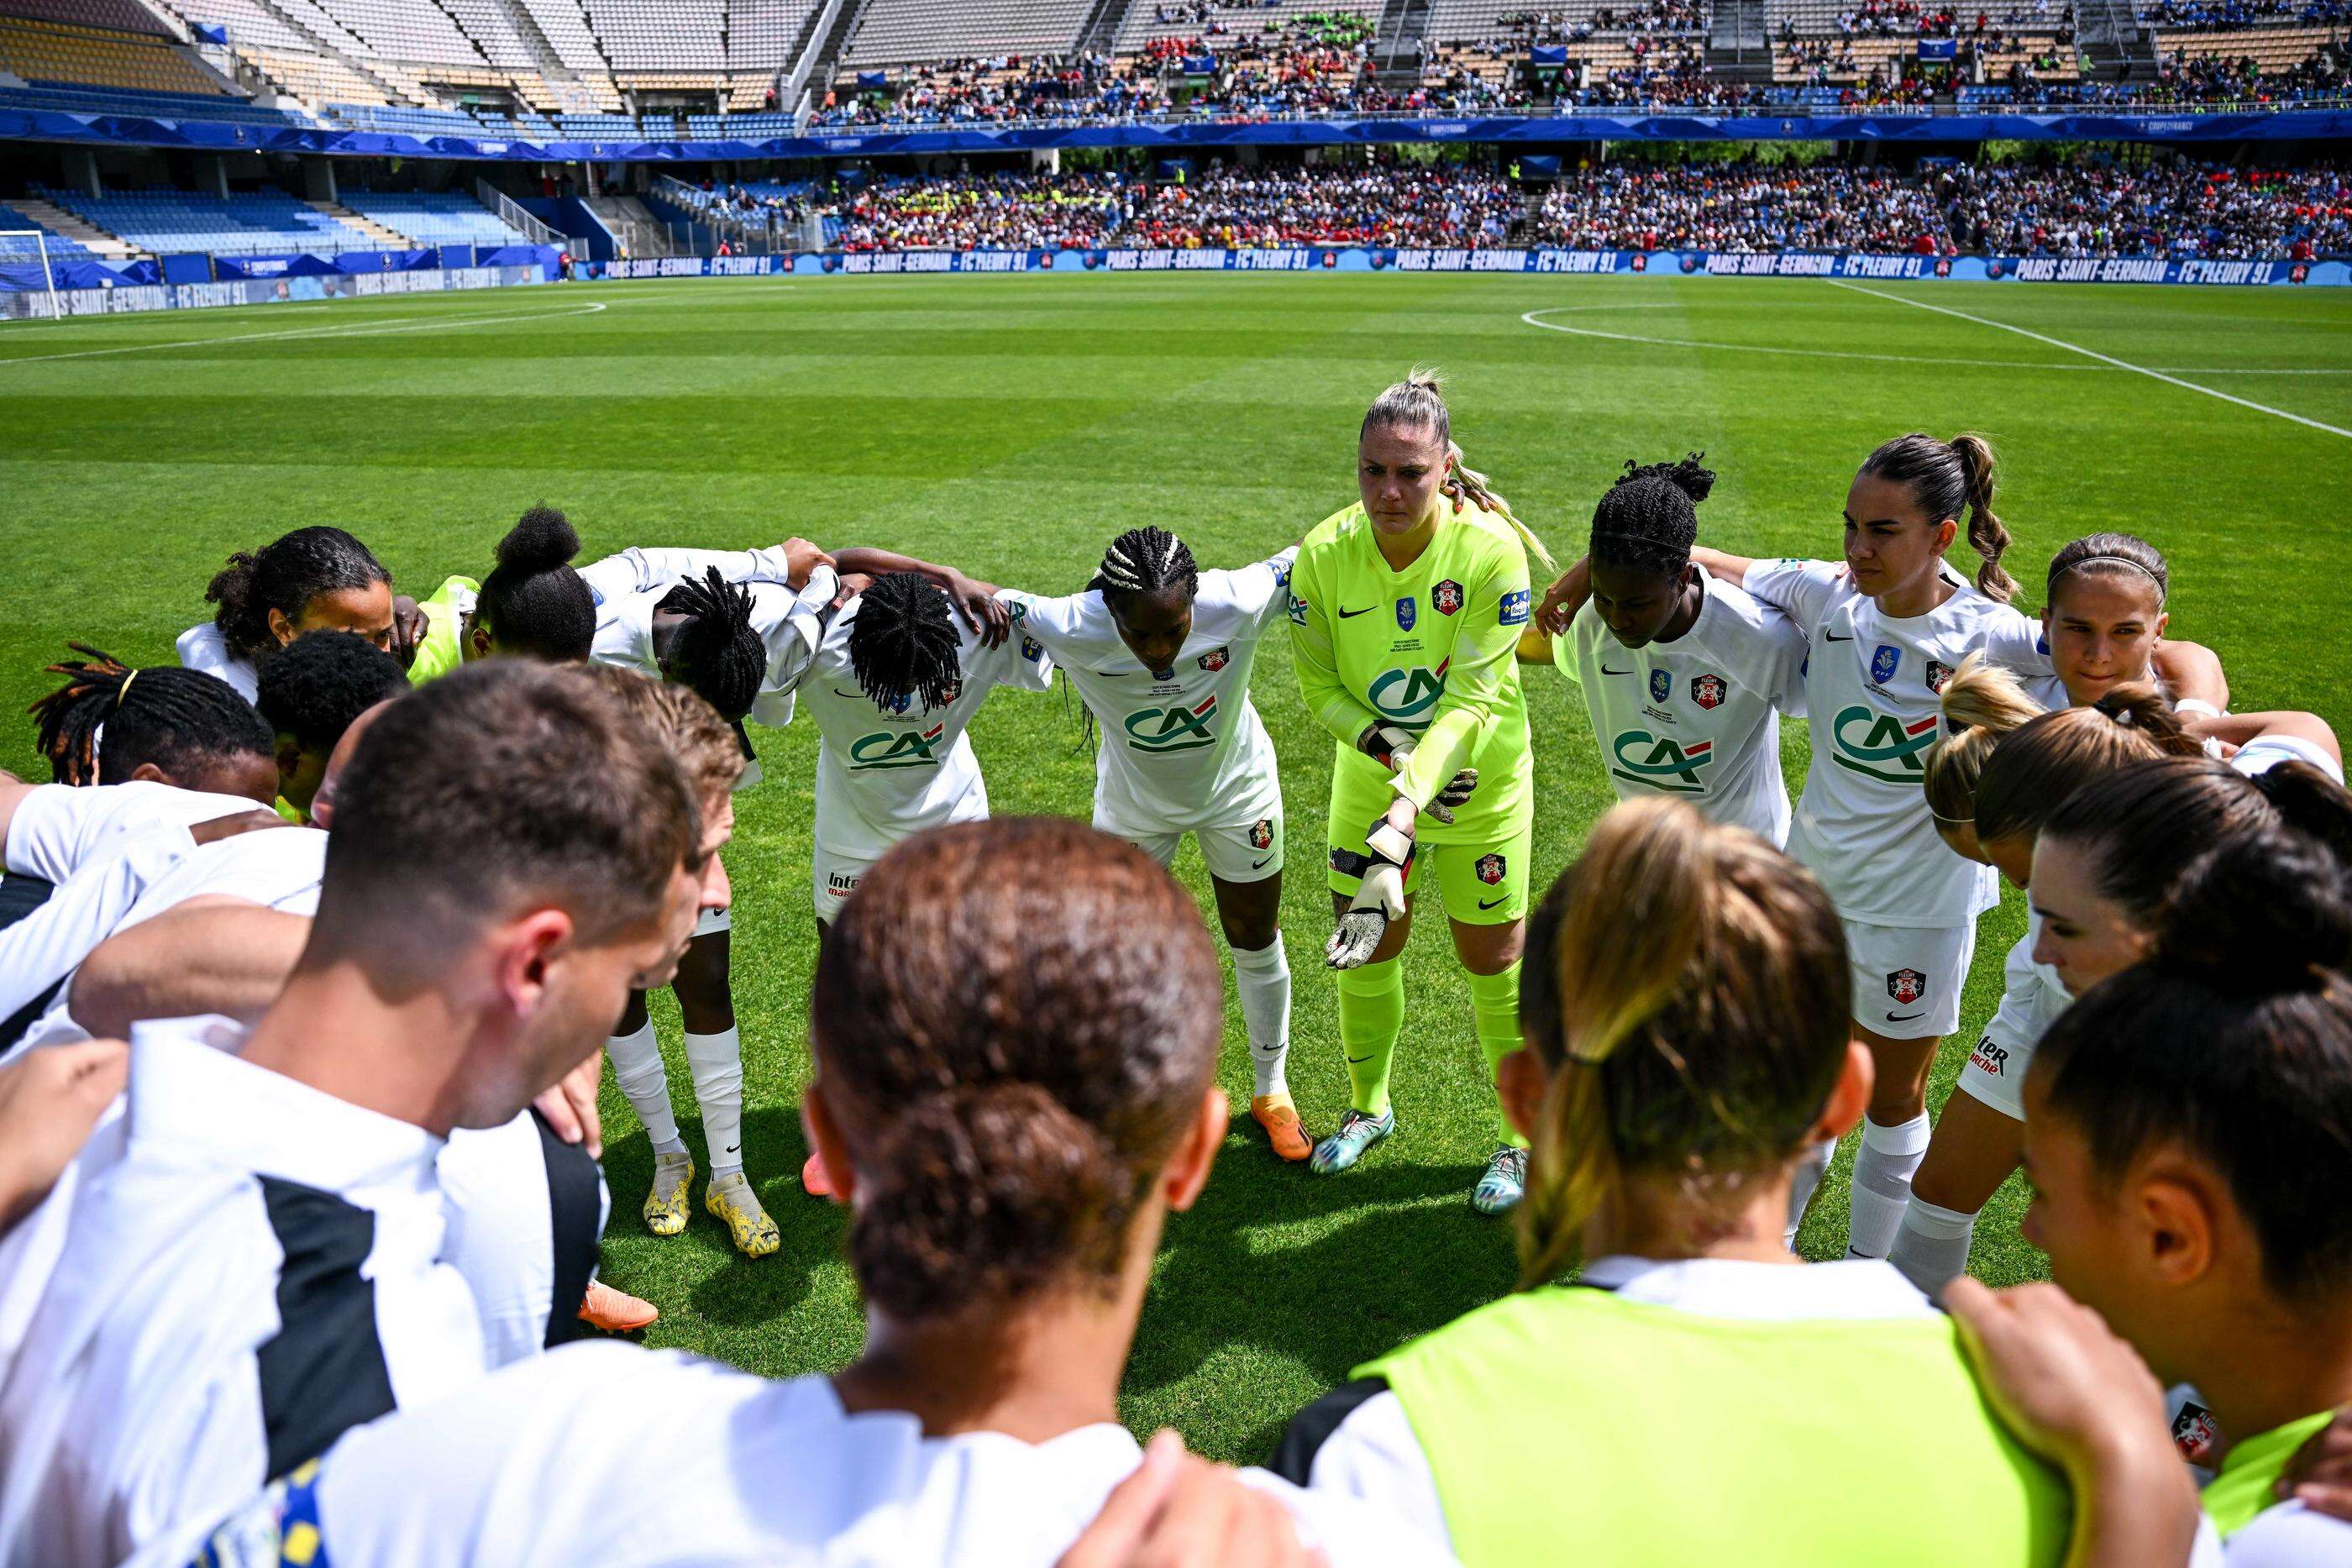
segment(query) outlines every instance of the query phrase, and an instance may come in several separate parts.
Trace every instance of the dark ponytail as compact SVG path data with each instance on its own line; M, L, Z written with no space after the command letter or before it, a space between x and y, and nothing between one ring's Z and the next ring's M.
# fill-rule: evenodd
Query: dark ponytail
M268 621L273 609L289 621L298 621L311 601L324 594L392 583L391 575L362 542L343 529L322 525L294 529L257 551L235 553L206 587L205 600L217 606L214 622L232 653L253 662L279 645Z
M2265 1284L2287 1301L2336 1312L2352 1276L2352 889L2343 860L2308 836L2274 823L2257 823L2196 856L2163 904L2151 957L2094 986L2043 1037L2032 1072L2045 1088L2048 1106L2084 1136L2095 1176L2111 1184L2152 1144L2180 1145L2217 1170L2258 1241Z
M1214 1078L1222 1018L1219 969L1191 896L1139 850L1070 821L1004 818L928 831L898 846L870 871L843 909L820 953L811 1001L812 1045L826 1107L851 1149L858 1197L848 1241L853 1268L869 1301L902 1320L946 1317L1070 1287L1115 1290L1132 1222Z
M215 675L177 666L131 667L89 645L75 643L68 646L85 657L46 667L67 679L57 690L35 701L26 710L37 719L39 749L49 763L54 782L79 786L125 782L141 765L152 765L173 785L204 789L220 765L236 757L274 757L274 738L268 722L232 687Z
M1882 444L1864 462L1859 471L1903 486L1933 526L1946 519L1965 520L1965 538L1983 559L1975 579L1978 590L1990 598L2006 603L2018 585L2000 563L2011 540L2010 534L1993 509L1996 460L1990 444L1981 436L1962 434L1948 444L1919 432Z
M1703 453L1691 453L1679 462L1638 465L1630 461L1595 507L1590 538L1591 558L1616 569L1668 575L1679 574L1687 564L1696 536L1696 504L1707 498L1717 479L1715 474L1702 465Z
M580 538L562 512L541 505L527 510L497 547L497 565L483 583L475 607L478 622L488 628L493 644L500 653L559 663L581 662L588 657L595 631L595 604L586 581L569 564L581 549Z

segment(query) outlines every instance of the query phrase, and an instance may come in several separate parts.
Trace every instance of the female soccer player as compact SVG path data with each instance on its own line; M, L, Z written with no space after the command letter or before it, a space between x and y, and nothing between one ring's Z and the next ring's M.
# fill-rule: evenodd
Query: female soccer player
M958 620L944 591L920 574L896 570L868 579L855 573L847 580L848 598L832 616L800 682L821 736L816 767L813 892L821 953L829 927L866 872L894 845L928 828L988 816L987 787L965 731L991 691L1001 685L1042 692L1049 686L1054 664L1042 646L1028 638L990 645L986 634ZM803 1186L820 1197L832 1191L821 1156L813 1151L803 1169Z
M2045 707L2090 705L2118 684L2158 685L2182 715L2217 716L2228 704L2228 686L2218 658L2201 645L2167 637L2169 564L2156 547L2128 533L2106 532L2074 539L2053 555L2045 576L2044 605L2036 629L2018 620L1997 628L1986 649L1990 656L2028 676L2033 695Z
M1531 623L1519 646L1522 662L1551 662L1580 689L1613 788L1620 800L1660 793L1685 799L1711 818L1745 826L1780 845L1789 833L1790 803L1780 759L1780 714L1803 716L1806 639L1783 612L1700 570L1690 560L1696 532L1696 504L1707 498L1717 478L1693 453L1680 463L1627 467L1595 508L1585 563L1591 595L1561 636Z
M614 1343L571 1345L484 1381L458 1398L373 1424L264 1498L215 1539L306 1541L346 1568L464 1561L477 1564L878 1562L1033 1565L1062 1562L1289 1563L1274 1543L1288 1515L1334 1564L1416 1568L1444 1557L1383 1511L1252 1478L1264 1504L1238 1504L1252 1529L1223 1555L1062 1555L1144 1453L1118 1420L1118 1389L1164 1229L1198 1198L1228 1124L1216 1072L1223 1007L1215 953L1190 895L1143 852L1071 821L1027 819L959 823L918 835L868 867L820 950L810 1012L814 1076L803 1112L848 1213L846 1252L867 1312L865 1351L839 1373L774 1382L691 1357Z
M1978 916L1998 898L1993 872L1946 852L1920 788L1924 755L1940 731L1937 695L1969 651L2025 619L2005 603L2015 585L2000 563L2009 536L1993 511L1993 453L1980 438L1964 435L1948 444L1917 433L1885 443L1864 462L1846 497L1843 561L1758 561L1695 548L1700 565L1788 612L1809 638L1805 694L1816 741L1788 850L1820 878L1846 925L1854 1034L1872 1050L1877 1071L1852 1177L1850 1256L1882 1259L1891 1246L1930 1132L1923 1097L1938 1040L1957 1028ZM1966 518L1967 538L1984 560L1972 585L1944 562Z
M1514 652L1529 613L1528 549L1551 566L1538 540L1461 460L1437 378L1418 370L1375 399L1359 431L1359 501L1310 530L1294 564L1290 609L1295 661L1307 708L1337 740L1328 828L1336 931L1326 959L1338 971L1339 1030L1348 1062L1351 1103L1339 1128L1317 1145L1309 1167L1322 1174L1345 1170L1395 1129L1388 1080L1404 1011L1400 955L1409 936L1418 852L1427 855L1470 988L1476 1031L1489 1070L1517 1043L1517 991L1532 814L1532 765L1524 698ZM1497 1111L1498 1145L1472 1195L1480 1213L1507 1212L1523 1194L1526 1146Z
M1965 1065L1914 1182L1890 1259L1918 1288L1934 1294L1965 1269L1977 1215L2018 1163L2023 1113L2019 1092L2039 1036L2070 999L2054 977L2037 970L2031 956L2038 934L2030 916L2028 931L2005 958L2003 999ZM2035 838L2049 816L2078 789L2121 768L2161 757L2191 758L2202 752L2152 685L2112 685L2091 705L2037 715L1996 738L1982 764L1963 822L1948 821L1948 798L1937 807L1938 827L1948 838L1963 827L1971 834L1977 861L1992 865L2015 886L2028 888L2033 875ZM1979 702L1979 688L2007 685L1999 673L1972 654L1945 691L1947 720L1970 707L2013 710L2021 700L2011 685L2003 696ZM1940 786L1951 771L1939 748L1927 766ZM1974 750L1973 728L1946 743Z
M772 550L731 552L630 549L580 571L595 604L591 659L686 685L735 727L748 759L740 789L757 781L757 764L740 726L746 716L772 727L790 723L796 684L805 670L840 584L827 557L797 538ZM734 1246L751 1257L772 1255L781 1235L748 1180L743 1166L741 1045L730 995L731 912L722 906L701 911L693 941L671 982L679 1001L685 1049L712 1169L704 1207L727 1225ZM695 1168L677 1124L656 1032L641 994L633 996L606 1044L616 1082L647 1130L656 1155L654 1183L641 1207L641 1217L655 1235L678 1235L687 1222Z
M1756 1562L1760 1540L1793 1543L1769 1557L1857 1563L2057 1563L2065 1543L2064 1483L2029 1458L1986 1413L1950 1324L1883 1261L1800 1266L1780 1244L1789 1192L1805 1150L1853 1125L1869 1095L1870 1054L1848 1038L1842 923L1815 880L1755 835L1667 799L1616 805L1536 915L1523 1000L1528 1046L1503 1064L1504 1100L1536 1145L1521 1223L1522 1291L1372 1363L1293 1422L1273 1468L1298 1483L1390 1500L1472 1566L1552 1560L1567 1533L1591 1562ZM1885 1485L1822 1487L1823 1475L1886 1477ZM1696 1505L1682 1477L1708 1478ZM1554 1284L1580 1258L1577 1285Z
M586 661L597 629L596 599L585 578L569 564L582 548L577 533L562 512L542 505L528 509L497 546L495 569L481 581L453 574L422 606L429 619L409 675L417 685L457 668L463 662L496 655L532 657L555 664Z
M1231 949L1255 1072L1251 1110L1281 1158L1300 1162L1311 1152L1286 1082L1291 981L1279 925L1285 834L1276 755L1248 691L1259 640L1285 617L1295 548L1238 570L1200 571L1185 542L1160 528L1144 526L1116 538L1085 591L1055 598L1002 590L1015 628L1043 646L1071 681L1105 735L1097 749L1094 826L1139 845L1165 867L1186 832L1194 833L1209 869L1223 932Z
M2231 1563L2315 1564L2352 1562L2352 1528L2279 1500L2275 1485L2289 1457L2352 1398L2352 1209L2340 1196L2352 1188L2352 893L2342 855L2304 835L2264 823L2214 842L2170 890L2146 957L2089 988L2045 1035L2027 1082L2026 1166L2035 1193L2024 1233L2049 1254L2053 1281L2105 1318L2165 1381L2191 1383L2214 1418L2219 1471L2202 1499ZM2339 789L2293 766L2265 776L2298 791ZM2192 763L2166 781L2186 786Z
M341 528L316 525L293 530L255 552L236 552L205 589L205 600L217 605L213 622L189 629L176 640L180 664L223 678L250 703L256 695L256 660L306 632L330 628L355 632L397 655L409 651L396 634L395 601L390 574L362 543Z

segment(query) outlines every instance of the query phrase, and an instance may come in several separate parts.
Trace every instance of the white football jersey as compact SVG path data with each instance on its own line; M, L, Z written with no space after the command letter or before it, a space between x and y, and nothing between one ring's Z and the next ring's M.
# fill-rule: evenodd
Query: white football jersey
M244 797L181 789L156 781L136 780L119 784L93 786L42 785L26 793L9 820L6 831L5 869L61 883L81 867L134 836L163 828L185 828L223 817L269 809L268 805Z
M1008 590L1000 595L1013 615L1015 632L1035 639L1063 670L1099 724L1096 822L1108 831L1130 838L1252 822L1275 815L1279 806L1279 782L1273 747L1248 693L1260 637L1286 620L1292 549L1240 570L1202 571L1193 604L1192 630L1165 681L1154 677L1125 645L1099 591L1047 598Z
M1885 926L1950 929L1965 925L1999 900L1995 872L1953 854L1937 833L1923 789L1924 757L1941 731L1940 693L1963 659L1999 628L2032 622L2021 612L1984 596L1946 565L1939 570L1953 591L1944 603L1922 616L1889 618L1854 587L1841 561L1756 561L1745 575L1749 592L1785 610L1810 639L1805 680L1813 752L1788 841L1789 852L1815 873L1843 919Z
M838 591L838 579L831 568L819 566L798 594L779 583L754 581L748 584L751 598L751 622L767 650L769 668L747 716L751 720L775 728L789 725L793 714L793 694L821 632L824 615ZM596 627L590 655L595 662L635 669L660 679L662 672L654 648L653 620L661 601L675 584L658 581L654 587L597 601Z
M1694 625L1679 638L1631 651L1616 641L1589 601L1577 614L1567 635L1551 638L1555 664L1580 687L1612 784L1620 800L1660 794L1685 800L1711 818L1748 828L1780 846L1787 839L1790 807L1780 758L1780 714L1803 716L1806 639L1787 615L1732 584L1699 574L1705 596Z
M257 699L257 674L252 662L231 652L217 626L208 622L185 630L176 640L175 650L182 665L226 681L249 705Z
M1116 1424L1086 1425L1036 1444L987 1430L927 1437L914 1415L890 1410L848 1412L824 1375L775 1382L678 1354L607 1343L568 1346L499 1373L435 1406L409 1409L347 1437L313 1476L278 1485L203 1542L208 1562L249 1568L317 1557L343 1568L653 1568L793 1565L796 1568L929 1568L941 1564L1050 1568L1141 1459L1136 1438ZM1375 1563L1413 1568L1452 1560L1382 1508L1307 1493L1257 1471L1243 1477L1276 1496L1337 1568Z
M788 586L788 564L782 546L755 550L722 551L656 547L631 547L577 570L599 608L636 593L670 588L686 578L703 578L711 568L717 568L725 580L734 583L765 582Z
M999 648L988 649L961 618L956 618L961 680L952 702L932 710L906 702L896 711L884 711L859 688L849 653L849 632L863 600L854 598L833 616L802 679L800 690L821 733L815 787L815 835L822 844L856 858L877 857L912 833L950 821L975 820L988 816L986 787L965 730L991 691L1001 685L1041 693L1049 685L1054 664L1041 643L1016 633Z

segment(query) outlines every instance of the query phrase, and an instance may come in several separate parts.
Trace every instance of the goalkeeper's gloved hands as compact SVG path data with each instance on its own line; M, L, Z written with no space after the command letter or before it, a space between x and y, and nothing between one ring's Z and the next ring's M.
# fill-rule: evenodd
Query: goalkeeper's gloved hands
M1394 773L1403 773L1412 758L1417 738L1400 727L1377 722L1367 727L1359 737L1356 748ZM1477 770L1465 768L1423 809L1443 824L1451 825L1455 820L1454 809L1467 800L1476 787Z
M1326 946L1326 965L1334 969L1351 969L1369 962L1392 920L1402 917L1406 910L1404 886L1414 852L1412 830L1396 828L1385 815L1375 821L1367 835L1367 863L1357 892Z

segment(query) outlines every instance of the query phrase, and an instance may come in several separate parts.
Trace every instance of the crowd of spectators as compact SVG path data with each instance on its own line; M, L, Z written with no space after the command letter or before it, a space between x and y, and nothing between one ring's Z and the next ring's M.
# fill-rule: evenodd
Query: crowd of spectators
M1934 160L1909 171L1832 162L1610 163L1564 172L1530 212L1526 192L1506 174L1478 167L1389 162L1348 168L1216 166L1185 180L1145 181L1111 172L971 175L880 183L815 202L843 249L1250 247L1303 245L1476 247L1528 244L1572 249L1703 250L1721 252L1848 251L1881 254L2209 257L2352 256L2352 178L2339 170L2244 171L2169 157L2131 162L2085 155L2062 162L1981 163Z
M2207 31L2241 29L2267 26L2341 26L2352 19L2352 0L2155 0L2137 7L2141 21L2155 26Z

